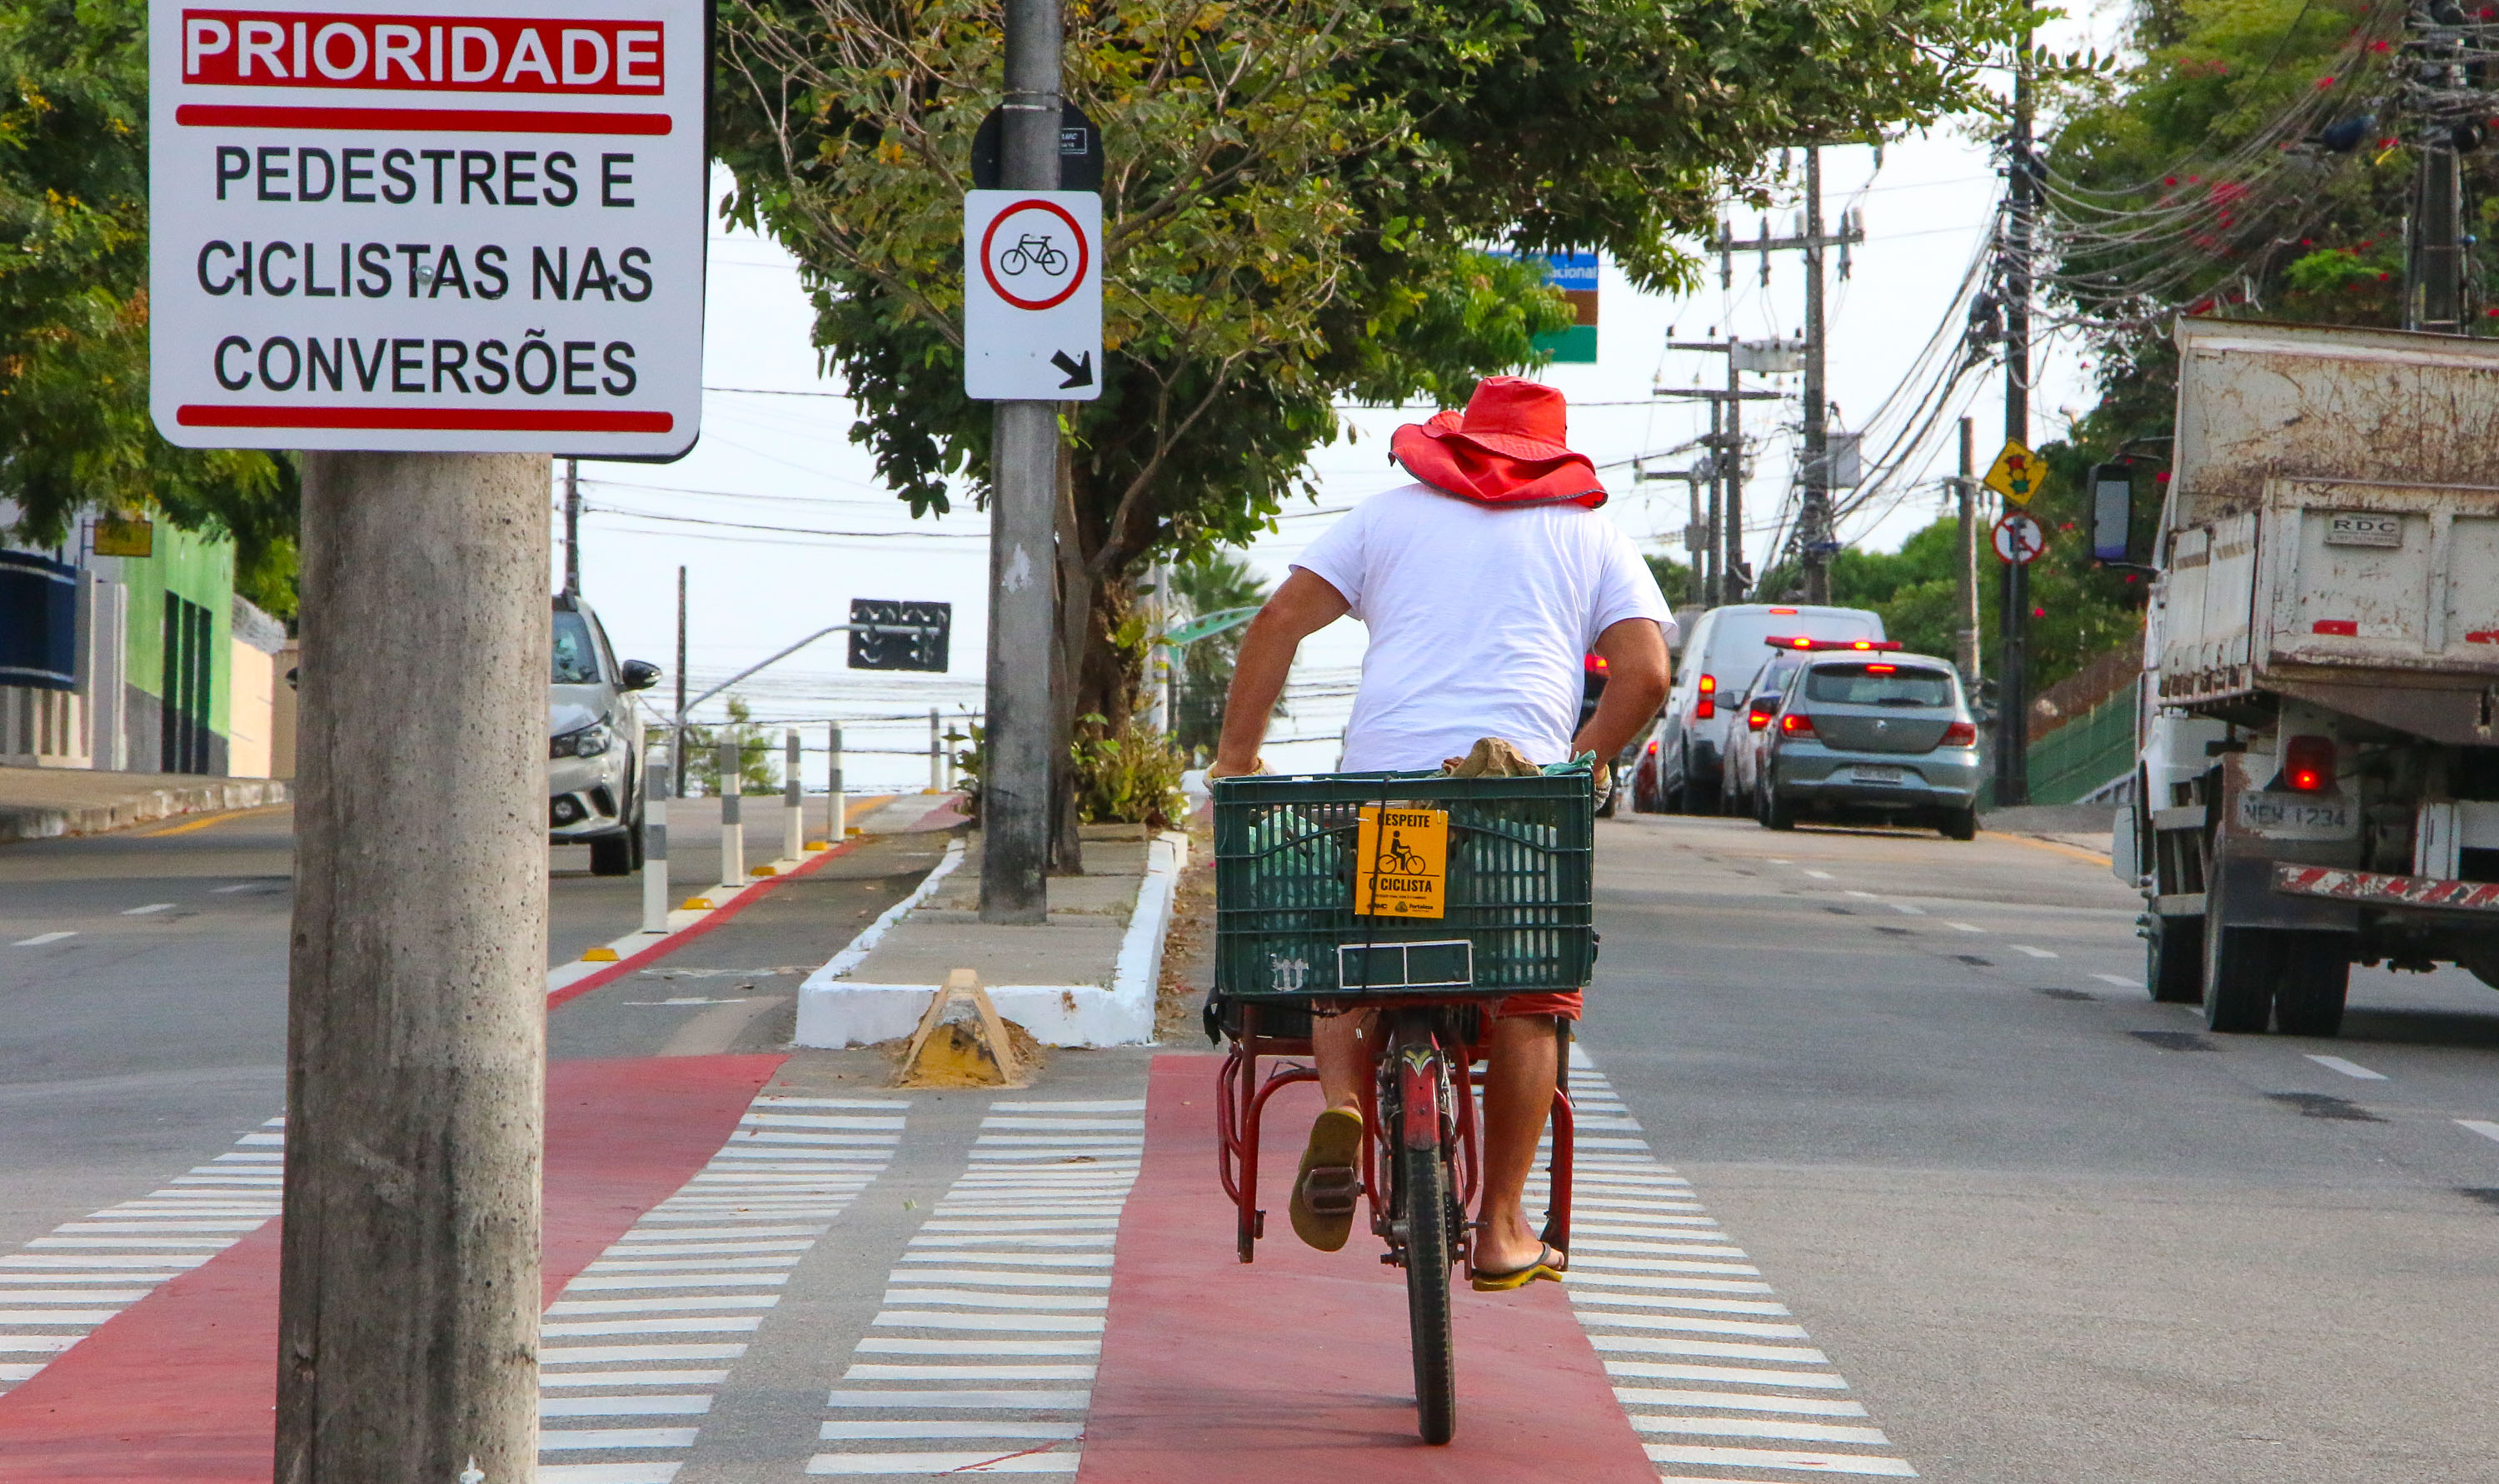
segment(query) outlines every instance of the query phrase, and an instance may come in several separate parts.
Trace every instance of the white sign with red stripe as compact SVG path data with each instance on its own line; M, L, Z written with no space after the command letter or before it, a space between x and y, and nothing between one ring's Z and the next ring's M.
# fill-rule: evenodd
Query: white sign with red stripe
M972 190L965 195L964 373L966 395L975 400L1060 402L1098 400L1101 390L1102 261L1100 197L1092 191Z
M158 430L179 446L677 456L693 445L699 427L704 258L706 15L694 0L355 0L215 6L157 0L151 6L151 402Z

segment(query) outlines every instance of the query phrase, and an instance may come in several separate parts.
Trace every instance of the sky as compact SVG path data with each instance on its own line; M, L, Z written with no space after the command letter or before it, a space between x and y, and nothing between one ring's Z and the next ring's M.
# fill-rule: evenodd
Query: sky
M954 604L949 671L942 675L849 671L836 633L735 687L760 720L799 726L810 751L824 747L827 719L845 719L846 780L854 790L925 786L929 709L957 719L981 707L985 659L988 520L963 501L946 518L916 521L876 478L867 450L850 441L851 408L839 379L820 375L795 263L772 242L714 225L708 271L702 437L690 456L666 466L581 462L583 591L624 658L646 659L671 671L648 699L673 709L678 570L685 572L691 694L847 616L853 597L940 600ZM1825 218L1862 210L1866 242L1852 249L1845 280L1829 265L1829 394L1841 428L1862 428L1909 374L1941 321L1957 334L1956 293L1991 227L1997 181L1988 143L1962 121L1888 145L1824 150ZM1635 479L1634 458L1681 468L1707 421L1704 403L1654 397L1656 387L1723 386L1724 357L1664 349L1669 339L1795 337L1803 322L1802 254L1773 253L1765 286L1758 255L1737 255L1729 288L1712 262L1698 292L1677 299L1636 291L1608 262L1602 271L1598 362L1539 372L1572 401L1571 443L1597 463L1612 498L1603 511L1643 548L1684 558L1685 482ZM1404 480L1386 465L1387 434L1433 408L1345 410L1347 439L1314 451L1318 501L1294 505L1245 556L1275 582L1339 509ZM1994 368L1964 384L1925 459L1842 523L1841 536L1868 550L1890 550L1943 510L1937 479L1953 470L1952 415L1972 416L1982 464L2004 438L2002 378ZM1331 767L1363 655L1362 629L1348 618L1305 643L1275 736L1266 758L1280 771ZM1772 559L1798 403L1748 403L1747 432L1766 431L1749 472L1746 551L1757 571ZM2049 342L2033 378L2031 442L2048 441L2093 403L2087 351L2067 341ZM2105 5L2042 36L2056 48L2112 41L2123 11ZM1728 213L1736 239L1754 236L1761 213L1738 208ZM1772 234L1796 231L1793 201L1769 211ZM1747 377L1747 386L1796 393L1801 377ZM549 570L560 585L563 555L560 518Z

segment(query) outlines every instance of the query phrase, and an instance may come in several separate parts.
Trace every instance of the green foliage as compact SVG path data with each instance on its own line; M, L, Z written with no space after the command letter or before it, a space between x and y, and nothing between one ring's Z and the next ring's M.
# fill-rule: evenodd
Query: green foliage
M769 729L752 725L752 706L742 697L732 694L726 700L730 722L720 727L690 726L687 729L687 774L689 794L716 796L722 792L722 776L717 750L722 742L734 742L738 750L738 775L742 795L772 794L782 788L774 767L775 740Z
M1691 589L1691 566L1661 553L1644 554L1644 561L1671 607L1680 607L1688 601Z
M1194 642L1181 651L1178 697L1172 727L1173 741L1185 755L1212 754L1219 740L1224 708L1244 631L1238 628ZM1267 585L1238 557L1217 551L1172 569L1173 595L1188 615L1199 616L1263 604L1270 594Z
M2144 588L2140 576L2095 567L2091 559L2083 467L2090 463L2061 443L2042 450L2053 475L2030 508L2050 532L2050 546L2030 566L2029 684L2034 694L2108 650L2139 643ZM1945 517L1915 532L1893 554L1842 550L1832 570L1833 603L1871 609L1883 617L1887 633L1910 652L1949 659L1956 657L1962 621L1959 589L1960 537L1957 518ZM1982 543L1978 574L1982 674L2001 673L2001 563Z
M157 512L186 530L228 532L237 540L237 589L269 612L294 615L296 483L291 464L262 452L177 450L155 434L147 408L146 5L136 0L0 0L0 225L13 246L0 260L0 495L20 506L16 526L0 533L36 546L58 543L80 511Z
M1190 764L1186 755L1162 734L1150 730L1135 714L1118 725L1097 712L1081 717L1070 754L1076 796L1083 819L1088 823L1133 823L1164 827L1185 816L1185 801L1179 787L1182 774Z
M1068 7L1067 89L1104 133L1105 364L1100 401L1069 404L1060 646L1085 709L1120 717L1126 698L1100 652L1117 624L1091 607L1152 552L1186 557L1251 539L1293 495L1313 492L1306 456L1340 434L1335 399L1459 401L1481 373L1533 364L1532 337L1569 322L1533 267L1481 249L1600 248L1651 288L1687 286L1693 261L1673 243L1704 234L1730 184L1760 196L1765 156L1802 138L1860 139L1970 104L1987 48L2013 36L2011 0L1709 0L1671 8L1579 0L1553 5L1293 0L1231 7L1183 0ZM959 206L974 130L1001 90L997 0L730 0L722 12L716 146L737 180L727 214L768 232L800 258L815 304L815 343L860 401L854 435L915 513L947 508L951 476L987 483L991 413L961 394Z

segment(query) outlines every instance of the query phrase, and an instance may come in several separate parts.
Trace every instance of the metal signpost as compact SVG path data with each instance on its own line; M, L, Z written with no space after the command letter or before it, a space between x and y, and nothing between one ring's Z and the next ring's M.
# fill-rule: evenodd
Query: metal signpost
M1060 452L1057 403L1099 398L1103 379L1100 312L1103 261L1098 196L1057 188L1067 183L1062 19L1056 0L1005 0L1004 81L996 191L974 190L965 199L965 389L970 398L996 402L990 464L992 535L982 814L984 837L980 915L987 923L1047 923L1047 866L1051 827L1052 655L1056 625L1055 532Z
M391 1478L525 1481L536 1471L545 968L545 790L550 455L670 457L690 448L699 429L708 12L691 0L374 0L191 6L159 0L149 8L151 404L157 429L178 446L303 450L298 890L290 970L287 1131L276 1424L276 1476L309 1484Z

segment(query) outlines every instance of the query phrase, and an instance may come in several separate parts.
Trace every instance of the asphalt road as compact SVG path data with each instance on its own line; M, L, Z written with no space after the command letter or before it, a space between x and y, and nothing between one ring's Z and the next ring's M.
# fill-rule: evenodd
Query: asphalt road
M1639 817L1601 828L1603 957L1584 1040L1666 1160L1677 1165L1855 1387L1858 1400L1926 1478L1994 1483L2499 1480L2499 1435L2483 1381L2499 1364L2489 1308L2499 1294L2499 1144L2457 1120L2499 1120L2499 995L2465 975L2355 972L2353 1015L2339 1040L2203 1036L2199 1017L2145 996L2132 896L2097 863L2037 842L1811 829L1777 835L1738 822Z
M110 835L0 845L0 1234L2 1252L79 1215L152 1188L172 1174L215 1155L283 1106L286 936L292 901L292 809L282 805ZM560 1009L550 1025L552 1055L650 1055L668 1048L730 1049L786 1040L798 974L820 963L925 874L942 836L884 837L766 896L727 930L698 940L672 958L667 972L687 979L633 976ZM586 846L550 850L549 964L562 963L639 926L641 879L591 876ZM717 801L696 798L671 805L672 877L680 899L716 881L721 859ZM749 799L750 861L778 854L779 807ZM740 1006L636 1004L689 998L745 1000Z

